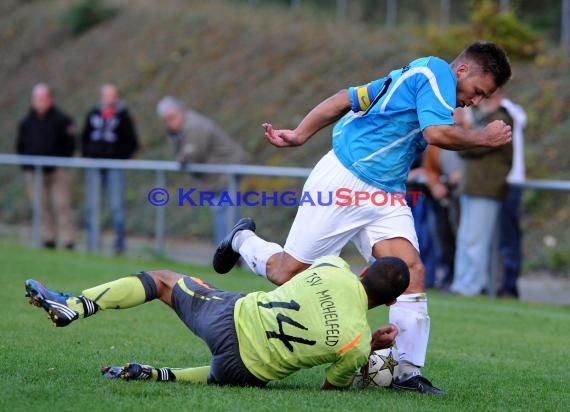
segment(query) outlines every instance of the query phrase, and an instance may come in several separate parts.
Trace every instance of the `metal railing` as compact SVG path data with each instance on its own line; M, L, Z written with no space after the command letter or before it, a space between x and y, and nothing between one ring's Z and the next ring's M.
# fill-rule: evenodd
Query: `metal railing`
M170 161L98 159L39 156L32 156L8 154L0 154L0 165L33 165L35 172L35 193L32 206L33 214L32 222L33 230L33 244L37 247L41 246L41 238L43 182L42 166L54 166L67 168L94 169L113 169L147 171L154 171L156 175L156 181L157 187L164 187L166 180L165 172L205 173L229 175L228 193L235 193L238 189L238 177L251 175L260 176L283 177L303 178L308 176L311 169L305 168L244 165L198 164L189 164L182 167L178 162ZM96 183L93 187L92 223L93 243L99 246L100 232L100 213L101 185ZM158 253L164 252L165 220L165 207L155 207L155 227L154 231L155 249ZM237 219L236 208L232 208L231 218L233 223Z
M249 175L279 177L306 178L312 169L295 167L280 167L245 165L195 164L190 164L183 167L178 163L173 161L96 159L59 157L33 156L27 156L8 154L0 154L0 165L33 165L35 169L35 195L33 203L33 242L35 246L41 246L42 193L43 179L42 166L56 166L68 168L95 169L114 169L148 171L154 171L156 175L156 181L157 187L165 187L165 172L188 172L222 174L228 175L229 179L228 192L235 193L238 189L238 176L245 176ZM550 180L528 180L516 185L528 189L563 191L570 191L570 181ZM160 253L164 252L165 219L165 209L161 207L155 207L155 227L154 232L155 250ZM94 238L98 240L100 235L100 185L95 185L93 212L95 216L93 226ZM231 218L233 223L237 218L235 208L232 208Z

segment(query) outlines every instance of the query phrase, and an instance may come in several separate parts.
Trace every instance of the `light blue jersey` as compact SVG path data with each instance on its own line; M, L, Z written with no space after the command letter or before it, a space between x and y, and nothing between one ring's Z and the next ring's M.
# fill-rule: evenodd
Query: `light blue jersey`
M448 63L437 57L426 57L415 60L403 68L391 72L388 76L359 87L352 87L348 89L352 110L337 123L333 130L333 150L342 164L360 179L387 192L405 191L408 172L415 157L423 151L428 144L423 137L421 131L431 125L450 125L454 124L453 115L456 104L456 78Z

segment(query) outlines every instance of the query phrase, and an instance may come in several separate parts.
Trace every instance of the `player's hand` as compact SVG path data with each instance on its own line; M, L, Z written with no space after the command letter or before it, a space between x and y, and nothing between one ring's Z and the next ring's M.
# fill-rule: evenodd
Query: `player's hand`
M448 184L452 186L457 186L461 183L462 175L463 174L462 170L456 170L452 172L451 172L448 177Z
M449 192L447 188L444 184L440 183L437 183L431 190L432 195L436 200L440 201L448 196Z
M270 123L263 123L262 126L265 130L265 136L268 142L277 147L283 147L298 146L302 144L299 140L294 130L280 129L274 129Z
M486 141L486 146L494 147L501 146L508 143L512 140L512 133L511 126L506 124L503 120L495 120L487 125L483 130L487 138Z
M371 347L372 351L388 348L394 345L398 330L397 326L393 324L389 324L378 329L372 333L372 338Z

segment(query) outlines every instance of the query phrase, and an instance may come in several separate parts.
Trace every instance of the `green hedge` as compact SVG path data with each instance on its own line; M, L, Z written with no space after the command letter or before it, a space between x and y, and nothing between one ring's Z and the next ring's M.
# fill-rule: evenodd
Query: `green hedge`
M455 25L445 29L431 25L420 34L428 41L422 43L419 47L420 51L425 54L433 54L450 59L454 57L460 49L476 40L482 40L493 41L501 45L507 52L511 60L532 60L543 52L543 42L540 36L529 27L518 19L512 11L501 12L496 4L488 0L474 3L469 18L469 25Z
M115 14L115 10L105 4L103 0L82 0L77 3L69 7L62 16L62 23L65 28L74 35L79 35L105 20L110 18Z

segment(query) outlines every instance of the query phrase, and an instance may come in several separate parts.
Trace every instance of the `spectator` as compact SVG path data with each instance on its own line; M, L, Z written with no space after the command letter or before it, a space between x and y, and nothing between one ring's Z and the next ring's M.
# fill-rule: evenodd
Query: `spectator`
M442 272L435 279L435 286L442 289L448 288L453 280L456 238L459 221L459 191L458 186L460 182L462 173L462 161L456 152L443 149L436 146L427 146L424 157L424 168L431 201L433 202L433 210L435 218L435 234L441 249L441 254L438 268Z
M406 201L411 210L414 221L414 226L417 236L421 259L425 269L425 288L431 288L434 286L436 271L441 254L439 240L436 235L434 228L434 221L433 200L426 186L426 177L425 170L423 166L423 154L419 154L412 164L408 176Z
M522 107L503 97L500 103L501 107L507 111L513 120L513 158L512 167L507 177L508 187L507 195L502 204L500 215L499 249L503 264L503 281L498 293L499 297L519 298L517 282L521 270L522 258L522 239L520 225L520 210L523 191L522 187L515 185L525 181L524 141L523 132L526 125L526 115Z
M239 145L235 143L225 131L211 120L201 114L189 109L181 102L169 96L167 96L160 100L157 106L157 113L164 123L168 134L174 146L176 160L183 165L190 163L237 164L245 161L245 152ZM199 180L195 184L199 189L214 193L211 209L213 214L214 236L214 241L217 245L231 229L235 220L230 213L230 206L228 202L217 205L222 193L227 192L229 181L227 176L222 174L206 174L198 176Z
M457 230L459 223L459 186L463 172L463 163L457 152L444 149L434 146L428 146L424 154L423 164L426 176L426 184L429 190L430 198L433 203L433 210L435 218L435 232L433 236L437 238L441 251L438 267L439 272L434 285L441 289L448 289L453 280ZM454 117L455 124L470 129L473 125L473 114L469 108L457 108Z
M109 83L101 87L101 102L89 112L86 118L82 136L82 157L113 159L130 159L139 148L138 138L134 123L125 104L119 100L117 87ZM96 237L96 210L100 205L95 205L97 187L106 188L112 215L113 226L116 234L114 245L114 252L121 255L125 249L125 203L124 198L126 187L124 171L115 169L88 169L86 175L87 244L87 248L91 251L98 250L100 246Z
M455 270L454 279L450 289L451 292L469 296L481 293L487 285L487 279L491 263L492 242L497 231L497 227L502 201L506 198L507 190L506 178L512 165L513 149L512 142L495 148L479 148L462 151L459 155L465 160L465 167L460 200L461 214L456 245ZM508 112L500 105L502 98L502 91L497 91L490 97L481 102L479 111L475 113L475 128L481 128L495 120L501 120L512 126L512 119Z
M34 86L32 91L31 102L32 106L28 113L19 123L16 147L17 153L23 155L56 156L71 157L75 149L75 141L76 133L72 119L58 108L54 103L53 93L49 85L41 83ZM42 214L42 238L43 246L53 250L57 245L57 240L53 217L57 216L59 238L63 243L64 247L70 250L74 248L74 228L71 204L70 179L68 172L62 167L42 167L43 175ZM28 195L32 203L35 196L35 189L36 183L34 167L30 165L23 165Z

